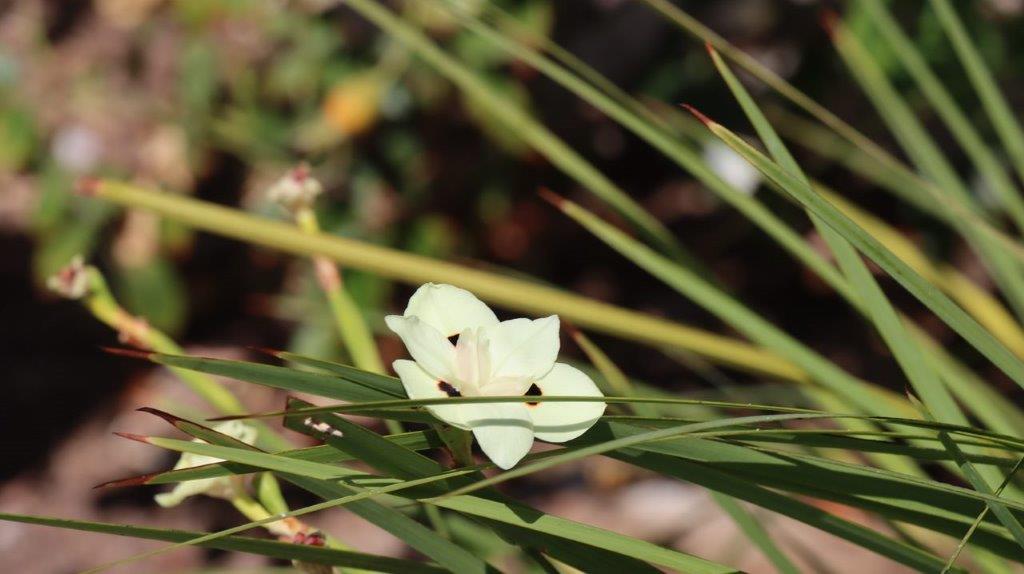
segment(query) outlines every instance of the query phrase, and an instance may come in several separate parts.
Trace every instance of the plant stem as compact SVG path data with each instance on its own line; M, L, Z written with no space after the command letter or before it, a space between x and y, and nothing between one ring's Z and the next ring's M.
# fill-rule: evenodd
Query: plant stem
M114 298L103 276L97 268L88 265L87 270L89 287L82 301L85 307L99 320L119 333L121 340L131 345L161 353L182 355L186 352L170 337L149 325L146 319L129 314ZM229 415L243 414L248 411L237 398L221 384L205 374L171 367L171 371L203 400L219 413ZM256 425L263 445L276 450L285 450L293 447L288 441L261 422Z
M364 370L380 374L386 374L377 346L372 334L358 305L344 286L342 276L336 265L327 257L314 255L312 259L318 284L325 293L343 344L350 355L355 367ZM310 207L301 207L295 211L296 222L302 231L312 236L322 233L315 213ZM400 422L390 420L384 420L388 430L393 434L404 432Z
M312 256L318 283L326 295L342 341L357 368L383 375L384 370L375 341L357 304L350 294L344 287L342 277L338 269L331 260L323 256ZM321 233L317 218L312 209L305 207L298 209L295 216L299 228L306 233L313 235Z
M719 363L783 380L808 381L808 375L791 362L775 354L749 344L670 321L600 302L530 281L512 278L340 237L305 233L291 225L249 215L237 210L182 196L151 191L126 183L103 180L89 186L88 193L119 204L152 210L168 218L215 233L305 256L320 255L350 267L364 270L414 285L432 281L449 283L471 291L487 301L526 313L543 314L557 313L581 327L640 342L693 351Z

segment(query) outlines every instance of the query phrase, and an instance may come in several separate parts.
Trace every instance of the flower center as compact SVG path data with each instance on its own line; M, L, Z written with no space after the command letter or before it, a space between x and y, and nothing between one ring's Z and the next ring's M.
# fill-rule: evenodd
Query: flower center
M467 395L474 395L491 378L491 367L489 357L489 343L485 338L481 337L478 329L468 329L458 335L455 351L455 377L458 381L452 381L460 392Z

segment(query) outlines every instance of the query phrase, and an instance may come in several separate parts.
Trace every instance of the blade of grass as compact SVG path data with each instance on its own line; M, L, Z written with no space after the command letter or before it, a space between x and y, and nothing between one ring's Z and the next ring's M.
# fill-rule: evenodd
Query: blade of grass
M898 231L882 220L863 210L834 191L819 183L814 183L814 190L834 205L848 217L880 241L891 251L923 277L944 291L1019 357L1024 357L1024 331L1012 316L998 300L953 267L932 262L929 257Z
M750 219L798 260L838 291L844 292L845 285L839 273L785 223L753 197L736 189L712 171L695 150L683 144L673 135L664 131L648 119L602 93L568 71L530 48L507 37L488 27L477 18L462 12L457 12L462 15L465 26L493 45L540 71L634 133L699 180L709 189ZM441 0L431 0L435 5L442 6Z
M751 449L706 439L717 429L791 420L828 419L831 415L805 414L780 414L738 417L673 426L654 430L622 425L609 425L606 430L576 441L563 451L452 491L435 500L439 501L488 487L588 456L635 447L640 450L668 454L684 459L701 460L726 467L742 459L740 467L751 476L790 489L805 490L809 488L835 495L865 494L884 495L894 498L916 496L923 502L945 502L945 510L954 509L965 517L974 517L979 502L1005 505L1017 511L1024 511L1024 503L1000 498L992 494L870 467L793 453L780 453L765 449ZM686 440L665 440L686 435ZM789 476L799 471L803 476Z
M636 554L628 556L608 551L600 544L590 545L589 537L593 537L610 547L625 548L614 535L569 521L551 518L545 528L527 532L520 527L521 522L509 522L507 516L502 522L490 525L512 539L528 545L536 540L554 556L585 569L602 568L625 569L632 572L655 572L640 561ZM479 466L447 472L436 462L419 454L387 441L375 433L340 418L327 415L316 419L336 429L344 429L344 443L339 443L333 435L326 437L333 447L343 446L346 451L370 463L410 479L405 485L425 485L449 478L457 480L459 476L478 476ZM650 544L634 540L630 550L652 556L655 562L679 566L689 561L693 568L719 570L711 563L662 549ZM245 448L243 456L252 457L253 453L246 445L212 429L181 419L169 419L180 430L214 445ZM326 498L337 498L343 494L337 487L327 483L298 480L294 476L290 479ZM486 504L499 503L512 510L520 517L540 516L539 511L498 496ZM333 467L322 465L308 465L302 468L304 476L317 481L329 476ZM307 426L293 419L287 422L288 428L323 439L322 433L311 433ZM474 499L453 501L464 505L462 510L472 515L483 502ZM561 534L561 532L587 535L578 540ZM284 462L279 459L263 459L272 461L280 472ZM399 484L386 487L390 492L405 487ZM345 503L350 504L360 497L345 497ZM309 404L292 398L292 404ZM510 531L505 523L514 525ZM548 455L530 455L535 458Z
M858 253L844 238L810 211L809 217L835 257L852 290L847 298L875 327L912 384L933 399L941 402L948 411L961 417L947 422L962 423L966 421L942 385L923 360L915 343L908 337L901 319L891 305ZM809 186L810 182L753 99L715 49L709 43L706 47L715 66L768 150L774 160ZM874 462L885 468L922 475L921 469L908 467L905 461L893 460L889 457L870 457ZM864 428L869 424L862 421L843 421L847 427Z
M334 415L313 415L314 420L343 431L343 436L319 436L301 422L301 417L285 417L285 427L327 441L332 447L356 457L377 468L399 478L412 479L434 475L444 471L440 464L413 451L387 442L383 437ZM539 546L551 555L586 571L596 567L634 571L647 568L642 563L633 563L621 556L589 548L581 552L579 546L562 540L538 533L524 537L523 532L500 522L483 521L485 525L503 536L507 540L516 542L525 548L529 548L530 542L539 536L542 542ZM487 492L486 496L512 506L521 508L521 512L534 513L534 509L525 507L495 492ZM481 473L455 477L447 484L453 486L461 485L467 480L482 477ZM288 404L290 409L301 408L310 404L293 398Z
M813 116L862 150L876 161L884 164L899 165L899 161L877 144L826 108L776 74L776 73L753 57L745 53L693 17L676 6L669 0L642 0L661 15L701 41L709 44L731 61Z
M959 542L954 552L950 557L943 568L941 574L945 574L954 568L956 562L969 541L980 525L991 508L986 506ZM1017 462L997 489L995 494L999 495L1010 482L1012 478L1024 463L1024 457L1021 457Z
M484 561L395 509L390 508L367 497L346 499L347 508L368 521L391 533L410 546L437 561L440 565L458 572L488 572L493 569ZM289 479L288 474L311 474L320 473L319 480L335 480L351 476L356 472L345 468L325 465L313 462L274 456L275 460L288 461L283 466L269 467L259 463L268 455L251 446L196 424L178 419L175 425L188 430L204 440L218 440L234 445L230 447L172 439L136 437L146 443L183 452L195 452L205 448L233 451L235 457L213 457L285 473L284 478ZM342 498L359 494L350 487L336 482L340 495L332 498Z
M424 399L392 400L340 404L215 418L210 420L216 421L308 415L324 413L387 413L394 409L402 409L432 405L444 405L519 402L597 402L614 403L693 404L705 406L786 413L823 415L835 419L856 419L900 426L946 432L991 441L993 447L1024 451L1024 440L982 429L921 419L832 413L801 408L687 399L675 399L659 397L626 397L544 396L520 395L518 396L454 397ZM656 424L660 421L671 420L660 417L656 419L642 419L645 423Z
M919 340L929 340L925 334L908 323L907 328L855 250L845 239L816 216L809 214L839 262L840 266L867 307L867 316L872 320L913 387L931 413L940 421L962 425L968 425L967 419L938 375L919 344ZM780 167L794 175L805 186L810 188L811 183L753 100L712 46L707 48L715 64L773 157ZM1003 478L996 469L986 468L979 473L957 448L956 452L951 452L961 467L966 467L968 480L982 491L990 490L989 481L999 482ZM1012 516L1002 511L1001 516L1009 521L1008 527L1013 529L1021 527ZM930 347L934 353L937 346Z
M531 529L584 543L635 558L688 572L709 573L735 572L732 569L635 539L558 518L535 511L525 513L530 518L523 518L524 508L512 508L506 503L474 497L461 496L436 503L438 506ZM300 474L321 482L336 480L340 476L339 468L318 463L289 459L256 451L210 444L153 437L143 437L147 443L172 450L201 454L276 471L286 474Z
M957 499L949 496L987 499L984 495L972 491L895 475L881 471L860 468L855 465L838 465L831 461L809 457L793 459L791 455L782 455L766 451L761 454L742 448L723 451L722 445L714 446L706 440L690 439L684 442L664 443L652 443L641 448L678 456L691 457L724 468L731 462L750 459L736 470L743 476L759 476L758 480L767 480L773 487L799 491L860 506L875 504L875 508L888 511L893 507L851 497L850 493L862 492L895 493L901 496L907 496L915 492L922 494L938 489L942 490L939 506L934 503L923 508L929 509L945 507L951 509L958 508L951 503ZM642 429L629 430L629 427L616 426L606 427L599 424L597 436L593 436L593 430L585 436L598 443L607 442L608 438L626 437L640 433ZM858 486L843 479L843 475L860 476L859 480L896 480L899 485L892 488L876 487L864 491L868 483ZM339 467L325 466L323 471L319 471L316 466L304 465L301 470L309 472L322 472L321 478L338 475ZM915 521L920 519L921 514L896 507L901 519ZM976 506L968 506L960 509L964 516L964 526L976 513ZM232 461L233 455L220 451L212 454L205 449L203 453ZM920 425L949 429L949 425L919 421ZM817 465L799 469L789 468L793 462ZM764 474L765 470L772 468L778 462L785 463L773 474ZM818 485L834 485L836 491L822 491ZM182 429L212 440L211 436L195 433L193 426ZM938 527L948 530L950 525L949 520L939 523ZM804 486L789 483L792 479L805 480ZM830 475L818 476L823 469L830 469ZM250 457L260 455L246 450L244 456ZM199 445L188 448L205 448L210 445ZM936 521L934 516L925 516L926 520ZM606 434L608 430L614 431L610 437ZM280 466L267 467L280 470ZM242 461L247 463L254 459L247 459ZM925 521L926 526L935 526ZM992 541L985 538L987 545ZM993 549L1000 550L998 545Z
M97 319L116 331L135 346L153 351L174 354L183 354L184 350L168 335L150 325L144 318L131 315L114 297L102 273L95 266L87 265L85 270L88 287L87 294L81 301ZM187 370L170 369L186 386L219 414L240 414L246 410L242 402L224 386L205 374ZM260 444L277 449L291 448L291 444L284 438L262 423L256 426L258 433L257 439Z
M222 462L156 473L151 473L107 482L96 486L95 488L109 488L130 486L171 484L185 481L258 472L260 468L227 462ZM328 446L320 445L312 447L282 451L275 453L280 456L324 463L336 463L351 462L353 458ZM388 435L387 439L412 450L424 450L442 447L444 444L433 431L416 431L397 435Z
M748 338L790 360L812 375L815 381L842 396L863 412L875 414L907 413L899 408L901 401L850 375L744 306L739 302L638 243L577 204L549 194L551 202L567 215L621 254L688 298L692 299Z
M215 453L203 451L207 453L221 457L225 457L229 459L233 456L224 451L219 451ZM830 484L831 481L824 479L818 479L811 481L816 484ZM757 462L757 461L753 463L754 467L751 469L757 469L764 466L764 461ZM978 496L977 492L960 489L966 495ZM670 445L667 443L656 443L660 448L664 448ZM330 473L335 469L329 466L325 472ZM784 475L794 475L793 471L785 471ZM183 445L195 445L195 443L183 443ZM745 472L743 476L750 476L749 472ZM209 445L205 445L198 448L204 448ZM680 443L673 443L678 446ZM188 448L197 448L196 446ZM655 443L650 446L654 447ZM804 473L798 473L801 475ZM974 516L972 512L972 517Z
M833 18L829 25L834 46L900 145L921 172L938 186L940 205L944 207L959 206L964 211L980 217L982 213L961 179L900 95L892 86L869 52L841 22ZM1018 263L989 236L951 212L953 226L968 242L983 261L1018 317L1024 317L1024 276Z
M295 411L287 410L256 415L246 414L235 418L262 418L286 415L350 410L354 409L362 411L436 404L436 399L409 400L367 387L339 384L340 381L355 382L369 378L388 378L397 382L396 378L364 372L360 378L349 378L343 375L333 376L250 362L175 355L145 354L140 357L155 363L224 376L252 383L295 392L307 393L357 403L349 405L331 405ZM668 397L592 397L579 400L608 402L680 405L696 405L729 408L770 410L784 412L817 412L806 409L744 403L677 398ZM458 397L455 402L521 401L534 400L521 397ZM565 402L576 398L550 396L535 399L539 401ZM420 422L436 422L436 419L424 419ZM227 420L222 417L217 420Z
M993 77L951 4L946 0L930 0L932 8L950 40L966 71L969 79L978 95L983 107L1009 155L1020 178L1024 178L1024 132L1010 107L997 86Z
M982 475L967 459L955 441L945 433L938 433L945 448L957 457L957 463L960 467L963 474L977 491L984 494L994 494L993 490L986 479ZM1006 506L996 501L986 501L987 506L999 520L1009 531L1020 547L1024 551L1024 527Z
M813 213L809 213L813 223L826 241L847 277L867 308L867 316L872 321L912 385L932 411L944 422L966 425L968 421L924 358L916 343L905 329L901 319L856 251L844 237ZM810 182L752 98L711 45L707 48L715 65L774 159L782 169L790 173L806 187L810 189Z
M892 53L898 58L969 157L975 168L982 175L999 197L1007 213L1011 216L1019 230L1024 230L1024 204L1018 191L993 152L987 145L940 80L931 69L914 43L904 32L884 4L878 0L860 0L859 4L870 19L875 28L893 49ZM970 43L965 34L962 38Z
M937 204L936 199L942 195L933 184L920 178L903 163L852 126L818 103L754 58L736 47L667 0L643 0L660 14L691 35L713 46L727 58L820 121L851 144L873 168L868 168L866 172L869 176L875 174L886 174L897 177L902 183L891 189L915 193L917 198L912 200L919 208L937 213L951 224L966 221L978 228L979 232L998 242L1016 258L1024 261L1024 247L968 210L952 206Z
M872 321L909 381L926 406L940 421L962 425L968 425L967 419L925 356L917 341L905 327L903 322L854 248L837 232L812 213L811 218L815 226L819 230L839 262L841 268L867 307L867 315ZM714 63L765 144L771 155L781 168L793 174L800 183L810 189L811 183L751 97L715 50L709 45L708 50ZM987 480L1001 480L998 470L990 467L978 472L953 442L944 440L943 444L951 451L967 478L976 489L984 492L991 489ZM1022 527L1003 507L998 515L1012 531Z
M614 454L614 458L656 472L681 479L749 502L805 523L900 563L924 572L939 570L943 561L927 552L888 537L870 528L856 524L792 497L786 496L760 486L738 475L720 471L715 466L699 464L661 456L654 453L626 451Z
M778 186L782 192L822 218L828 225L839 232L859 250L877 264L955 331L1017 383L1024 386L1024 365L990 333L885 247L880 242L843 214L834 206L788 172L782 169L726 128L704 117L708 128L724 142L743 156Z
M203 547L261 555L279 559L325 564L400 574L440 574L449 570L432 565L407 560L313 546L294 544L254 538L231 536L197 544ZM201 537L203 533L68 519L0 513L0 520L91 532L170 542L180 542Z

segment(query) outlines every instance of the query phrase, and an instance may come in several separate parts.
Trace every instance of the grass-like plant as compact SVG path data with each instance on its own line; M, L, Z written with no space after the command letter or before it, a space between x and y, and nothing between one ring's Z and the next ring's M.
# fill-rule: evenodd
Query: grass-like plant
M629 130L743 215L831 289L876 331L906 379L906 395L859 378L748 307L707 275L665 227L528 111L381 1L345 0L349 6L450 82L497 124L572 178L627 226L623 229L557 192L542 190L545 199L611 249L729 326L742 340L604 303L532 280L473 268L320 232L313 208L316 186L305 167L286 176L272 191L298 225L106 178L81 182L81 193L98 201L146 211L196 229L310 258L354 366L283 352L273 352L286 366L187 356L167 337L119 308L96 269L78 261L55 278L54 288L82 302L141 351L119 351L171 368L233 426L214 426L149 409L195 440L123 435L185 456L174 470L112 482L106 487L165 484L229 499L251 521L221 532L201 533L7 514L2 519L166 541L174 544L118 563L193 545L287 558L306 571L491 572L504 567L480 540L496 535L521 569L544 572L734 572L732 566L544 513L501 492L496 485L596 454L704 487L781 573L801 571L747 504L798 520L915 570L1005 572L1024 567L1024 493L1018 471L1024 458L1024 412L970 366L983 360L1024 388L1024 248L1018 238L1024 226L1024 133L949 0L930 2L998 140L987 141L880 0L850 2L918 88L925 102L912 103L891 82L873 54L837 14L824 18L837 52L910 163L887 150L666 0L639 0L707 47L708 57L759 137L753 144L700 112L701 102L689 102L685 110L642 102L487 1L412 0L474 34L480 42L537 70ZM555 315L585 331L606 334L793 385L800 400L779 404L685 398L634 385L580 330L571 333L593 364L595 381L572 366L554 367L558 320L528 321L505 327L476 299L529 316ZM999 292L990 293L945 262L934 260L889 225L803 171L789 144L806 145L872 182L969 245ZM448 284L446 295L417 294L403 317L388 318L416 360L395 363L400 380L387 374L371 335L335 264L411 285ZM299 516L341 506L398 537L426 559L417 561L362 554L303 524ZM707 141L724 144L759 172L767 187L803 212L827 246L827 258L763 201L722 178L701 156ZM996 197L995 209L983 205L917 117L922 103L934 110ZM322 406L292 398L280 413L247 413L210 375L323 398ZM889 278L961 338L971 356L956 356L893 303ZM763 109L736 75L737 67L775 91L807 115ZM282 418L288 428L324 442L316 447L294 448L261 421ZM324 500L310 507L288 509L277 482L285 481ZM809 502L818 499L861 510L878 519L867 527ZM382 435L338 415L353 412L388 420L390 434ZM237 535L262 525L279 537L279 542ZM557 449L527 454L533 439L565 444ZM429 454L447 448L456 464L446 469ZM475 526L453 537L451 525L468 520ZM474 435L488 458L473 458ZM439 308L422 303L430 296L446 299ZM253 429L248 441L237 425Z

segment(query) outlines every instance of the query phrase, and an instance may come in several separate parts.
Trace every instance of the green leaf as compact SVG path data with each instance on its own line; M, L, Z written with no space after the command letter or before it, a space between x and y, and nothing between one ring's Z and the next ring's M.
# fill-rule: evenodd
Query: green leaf
M431 565L412 561L334 549L237 536L229 536L196 544L203 547L261 555L279 559L292 560L400 574L410 573L419 574L440 574L449 570ZM183 542L201 537L204 533L47 517L0 513L0 520L68 529L171 542Z
M846 520L791 497L776 493L742 477L720 470L715 466L692 463L650 453L626 451L614 454L614 458L669 476L673 476L749 502L800 521L920 571L936 571L942 567L942 561L929 553L899 541L887 537L871 529Z
M442 473L443 469L438 463L411 450L389 443L376 433L333 415L314 415L314 420L342 431L342 436L319 436L340 451L356 457L396 478L415 479ZM647 570L647 566L618 554L582 544L576 541L538 532L530 533L517 528L511 528L503 522L483 521L506 539L527 545L536 545L552 556L587 572L596 569L624 569L630 571ZM454 487L465 486L470 478L481 479L482 475L476 472L472 475L455 477L449 481L446 488L436 489L445 485L434 483L432 495L442 494ZM518 509L521 514L538 514L535 510L494 492L488 492L486 497ZM306 434L316 435L296 417L289 417L284 421L287 427ZM308 403L294 399L288 404L292 409L300 408Z
M439 506L471 515L501 522L537 533L589 545L591 553L602 549L625 556L688 572L733 572L734 570L708 561L597 528L548 515L513 502L505 502L473 496L459 496L435 502ZM211 442L211 444L152 437L135 437L154 445L183 452L191 452L284 473L284 478L327 499L339 498L348 494L337 480L359 474L345 468L306 461L300 461L261 452L195 423L178 420L177 426ZM348 503L349 508L357 512L357 505L374 502L369 500ZM214 442L244 445L247 449L221 445ZM416 548L415 541L402 537L408 543Z

